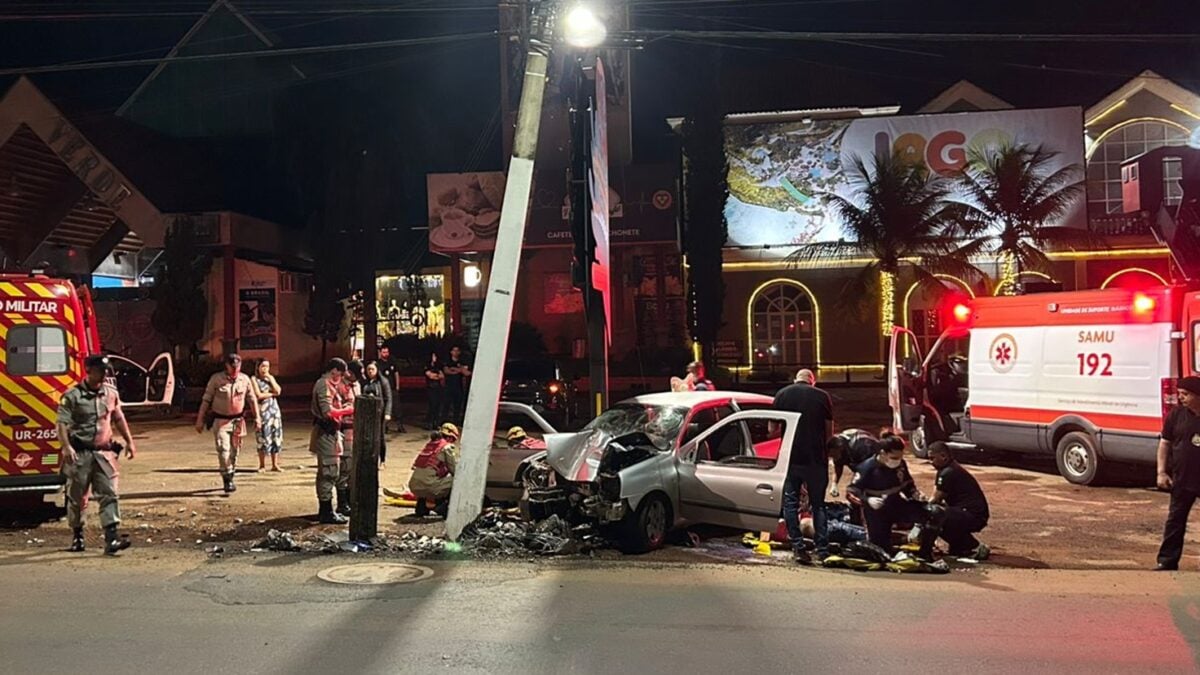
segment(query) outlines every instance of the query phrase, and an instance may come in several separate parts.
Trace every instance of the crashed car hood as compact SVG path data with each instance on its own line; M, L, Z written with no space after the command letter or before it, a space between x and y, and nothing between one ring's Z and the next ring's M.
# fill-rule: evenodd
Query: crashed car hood
M607 433L596 431L582 431L584 432L555 434L547 437L546 461L558 474L571 481L578 482L595 481L601 458L607 444L611 438Z

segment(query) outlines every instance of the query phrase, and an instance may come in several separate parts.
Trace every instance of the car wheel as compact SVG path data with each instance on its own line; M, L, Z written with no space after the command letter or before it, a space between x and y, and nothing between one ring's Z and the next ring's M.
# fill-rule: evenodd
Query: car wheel
M1081 485L1091 485L1097 483L1101 475L1102 462L1090 433L1074 431L1066 434L1059 440L1056 450L1057 467L1061 475L1071 483Z
M627 521L623 538L627 551L635 553L648 552L662 547L673 522L671 506L664 495L656 493L644 497L636 511Z

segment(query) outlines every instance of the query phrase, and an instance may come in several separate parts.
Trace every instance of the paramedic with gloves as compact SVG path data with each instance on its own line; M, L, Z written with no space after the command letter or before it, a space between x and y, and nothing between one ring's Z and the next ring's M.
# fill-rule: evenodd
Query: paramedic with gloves
M1188 517L1193 505L1200 494L1200 377L1182 377L1178 382L1179 405L1165 418L1157 453L1157 486L1172 493L1161 546L1157 558L1156 571L1177 571L1182 552Z
M869 541L886 551L890 551L892 529L897 523L922 525L918 558L932 562L933 547L939 534L945 511L941 506L929 504L917 489L903 458L904 446L885 445L880 447L878 454L859 465L847 490L849 501L862 507Z

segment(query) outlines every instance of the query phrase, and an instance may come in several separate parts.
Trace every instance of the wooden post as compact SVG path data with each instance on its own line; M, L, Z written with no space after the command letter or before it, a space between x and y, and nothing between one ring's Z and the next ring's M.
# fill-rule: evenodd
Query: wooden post
M353 462L350 490L351 512L349 527L349 541L368 541L377 536L379 479L378 472L379 450L383 433L382 422L383 414L382 399L372 396L362 396L355 399Z

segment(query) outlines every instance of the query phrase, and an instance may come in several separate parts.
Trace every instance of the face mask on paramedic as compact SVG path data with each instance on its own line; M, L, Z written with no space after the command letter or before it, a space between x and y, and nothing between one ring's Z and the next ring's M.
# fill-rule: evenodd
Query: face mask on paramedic
M900 467L902 463L902 458L896 457L894 458L889 455L884 455L881 461L884 466L890 469L895 469Z

